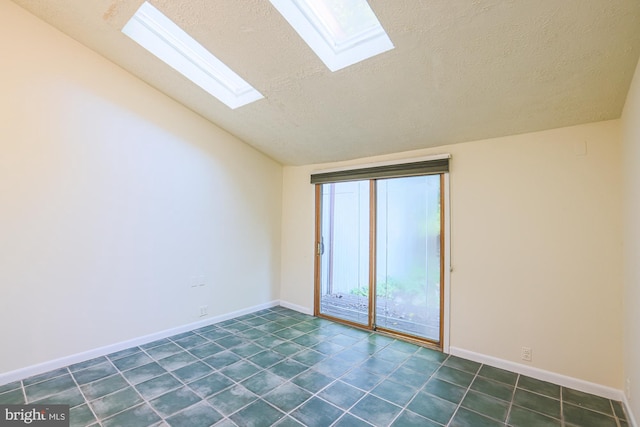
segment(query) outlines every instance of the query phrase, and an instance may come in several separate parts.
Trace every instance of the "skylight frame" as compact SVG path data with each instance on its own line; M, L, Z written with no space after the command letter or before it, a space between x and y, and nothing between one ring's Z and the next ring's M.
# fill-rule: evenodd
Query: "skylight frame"
M338 41L333 38L323 22L322 18L316 14L313 8L306 4L305 0L269 0L272 4L331 71L336 71L395 48L386 32L376 17L377 25L365 31L358 33L344 41ZM361 0L368 6L366 0ZM371 12L375 17L375 12Z
M233 110L265 97L221 61L161 12L149 3L144 2L123 28L122 32L144 48Z

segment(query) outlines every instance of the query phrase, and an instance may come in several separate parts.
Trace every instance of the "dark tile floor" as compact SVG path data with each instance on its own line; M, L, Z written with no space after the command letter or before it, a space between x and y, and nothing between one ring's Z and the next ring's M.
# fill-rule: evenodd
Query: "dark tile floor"
M279 307L275 307L25 379L0 386L0 403L62 403L71 405L71 426L135 427L156 426L220 427L241 426L397 426L535 426L627 426L621 403L452 356L377 334L355 329Z

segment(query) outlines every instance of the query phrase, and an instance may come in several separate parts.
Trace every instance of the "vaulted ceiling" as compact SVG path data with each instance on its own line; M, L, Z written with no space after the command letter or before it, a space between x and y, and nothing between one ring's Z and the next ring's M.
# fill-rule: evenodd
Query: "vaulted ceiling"
M336 72L329 71L268 0L149 0L266 97L233 111L143 49L120 31L144 0L12 0L19 5L207 119L280 162L293 165L336 161L619 118L640 53L640 0L372 0L368 1L396 48L392 50Z

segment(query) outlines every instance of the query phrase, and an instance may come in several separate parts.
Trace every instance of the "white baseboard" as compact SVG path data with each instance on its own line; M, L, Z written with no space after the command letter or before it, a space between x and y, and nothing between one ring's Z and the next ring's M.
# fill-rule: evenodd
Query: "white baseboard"
M0 373L0 385L20 380L74 364L123 350L132 347L141 345L178 334L224 321L230 319L279 305L281 301L276 300L224 314L204 319L199 321L128 340L105 346L38 364L3 373Z
M622 402L626 415L629 427L639 427L632 411L631 406L626 396L623 391L610 387L567 376L522 364L486 355L455 347L450 347L449 354L484 364L514 372L534 378L603 397Z
M627 422L629 426L634 427L638 427L638 424L631 409L630 401L629 403L627 396L623 394L622 404L623 404L627 418Z
M288 308L301 313L309 315L313 315L313 309L302 306L285 301L281 300L280 301L280 305L283 307Z
M538 379L599 396L618 401L624 401L624 395L623 391L610 387L567 376L522 364L470 351L452 346L449 354L499 368L525 375Z

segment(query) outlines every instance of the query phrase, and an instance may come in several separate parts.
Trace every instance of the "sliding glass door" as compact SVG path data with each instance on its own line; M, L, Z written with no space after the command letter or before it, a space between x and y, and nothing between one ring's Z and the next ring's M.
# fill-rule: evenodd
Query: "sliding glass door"
M377 189L376 218L376 296L375 325L379 328L417 336L438 342L440 335L440 326L441 240L440 175L423 176L380 180L376 182Z
M320 313L359 324L369 326L369 276L370 186L368 181L356 181L325 184L321 186L321 237L319 246L321 271L320 272Z
M318 241L316 269L316 314L357 325L440 344L442 339L441 314L443 303L443 205L442 200L443 174L317 184L316 189L317 215L316 232Z

